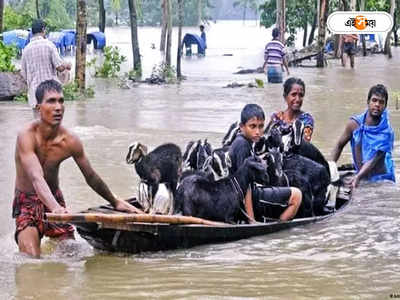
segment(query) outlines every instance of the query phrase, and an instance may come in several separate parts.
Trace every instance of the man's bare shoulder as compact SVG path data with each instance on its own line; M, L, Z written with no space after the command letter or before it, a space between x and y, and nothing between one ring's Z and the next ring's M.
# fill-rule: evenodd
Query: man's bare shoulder
M355 130L359 127L359 124L353 119L349 119L346 125L346 126L345 130L349 132L353 132Z

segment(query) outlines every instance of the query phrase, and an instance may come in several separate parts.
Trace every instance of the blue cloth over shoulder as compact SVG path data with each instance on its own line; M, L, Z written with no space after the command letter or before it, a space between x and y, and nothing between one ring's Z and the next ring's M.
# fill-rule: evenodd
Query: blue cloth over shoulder
M394 141L394 132L390 124L389 116L386 108L381 116L381 120L379 124L375 126L371 126L365 125L365 121L368 111L350 118L358 123L359 127L353 133L351 141L351 145L353 157L353 162L356 162L355 147L361 143L362 163L363 164L372 159L376 155L378 151L384 152L385 154L384 164L386 169L386 173L374 174L369 178L369 181L390 180L395 182L394 165L392 158L392 152ZM359 171L356 164L354 164L357 172Z

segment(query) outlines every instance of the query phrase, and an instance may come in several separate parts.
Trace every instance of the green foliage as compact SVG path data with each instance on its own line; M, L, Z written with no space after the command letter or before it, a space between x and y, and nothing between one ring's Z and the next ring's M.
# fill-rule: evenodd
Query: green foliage
M119 48L115 46L105 46L103 55L104 59L102 64L98 66L97 63L97 59L95 58L88 62L87 65L88 67L95 66L95 77L100 77L104 78L117 77L118 73L119 73L121 64L126 61L126 57L120 54Z
M28 98L27 93L22 93L22 94L15 96L13 100L19 102L27 103L28 102Z
M255 79L255 80L257 88L264 88L264 80L256 78Z
M152 78L159 78L163 79L166 83L170 84L172 83L176 83L177 81L176 71L174 67L169 65L164 62L161 62L163 63L154 66L152 70L151 77Z
M14 46L6 46L1 40L0 42L0 72L11 72L15 71L15 67L12 61L12 59L16 57L17 53L18 52L16 47Z
M27 12L18 12L11 7L12 6L7 5L4 9L4 31L7 31L15 29L26 29L30 28L32 23L33 17L34 16Z
M125 78L126 76L129 80L133 80L135 81L140 78L141 78L142 74L141 68L138 69L140 70L135 70L133 69L126 73L125 74Z
M94 89L91 87L86 88L82 94L80 91L78 85L76 82L72 82L63 86L63 90L64 98L67 101L71 101L84 98L93 98L95 93L94 94Z
M292 45L295 38L296 33L298 28L303 28L305 24L312 24L315 11L315 0L286 0L286 32L289 33L289 37L287 39L287 45ZM268 0L260 6L261 13L260 18L260 24L268 28L275 25L276 21L276 0Z

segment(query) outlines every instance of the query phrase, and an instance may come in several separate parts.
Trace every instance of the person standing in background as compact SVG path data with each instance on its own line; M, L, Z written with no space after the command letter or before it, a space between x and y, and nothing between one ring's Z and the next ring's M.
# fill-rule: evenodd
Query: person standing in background
M71 64L63 61L60 56L54 44L45 38L46 27L44 20L37 19L32 21L32 37L29 44L27 45L22 54L21 63L21 73L27 83L28 91L28 102L34 111L34 115L37 116L36 110L37 102L35 92L40 83L46 80L54 79L54 80L59 81L57 74L57 72L63 72L71 69Z
M279 41L280 33L279 28L273 28L272 34L273 40L266 45L264 55L264 63L263 68L266 72L267 78L269 83L282 83L283 81L282 75L283 67L285 67L288 76L289 74L288 64L285 55L285 46Z

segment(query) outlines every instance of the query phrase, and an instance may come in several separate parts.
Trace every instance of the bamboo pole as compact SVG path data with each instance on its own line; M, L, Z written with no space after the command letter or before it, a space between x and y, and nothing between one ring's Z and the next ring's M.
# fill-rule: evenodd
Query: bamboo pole
M46 213L46 217L48 222L55 223L111 223L118 224L131 222L150 223L184 224L197 224L215 226L224 226L229 225L225 223L210 221L205 219L187 216L167 215L134 214L113 214L91 213L63 214Z

